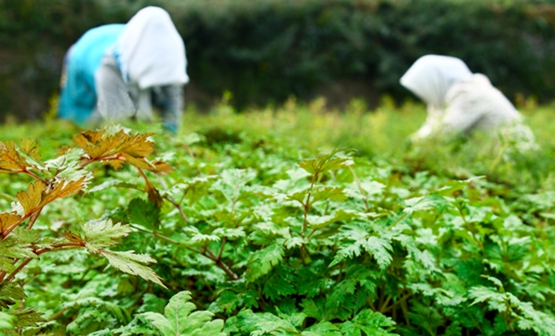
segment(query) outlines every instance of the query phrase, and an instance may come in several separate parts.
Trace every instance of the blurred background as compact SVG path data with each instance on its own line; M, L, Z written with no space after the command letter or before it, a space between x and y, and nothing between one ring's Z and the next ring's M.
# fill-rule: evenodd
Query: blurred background
M544 104L555 98L555 0L168 0L146 1L108 0L0 0L0 120L10 116L22 120L41 119L51 108L58 92L60 71L64 53L87 29L107 23L124 23L141 8L148 5L161 6L169 12L186 45L191 83L186 86L186 101L201 110L208 108L225 94L230 103L240 110L248 107L282 103L292 96L305 101L323 95L328 105L341 108L353 98L363 98L370 107L375 106L383 95L389 95L398 103L411 95L398 84L399 78L418 57L430 53L451 55L463 59L473 72L482 72L513 101L533 97Z

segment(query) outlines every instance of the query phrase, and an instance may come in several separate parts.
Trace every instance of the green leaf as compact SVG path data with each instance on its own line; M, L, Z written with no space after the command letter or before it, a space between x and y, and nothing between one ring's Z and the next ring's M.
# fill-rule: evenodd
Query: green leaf
M363 245L366 243L362 240L359 240L352 243L342 246L337 252L333 260L328 267L332 267L345 260L360 256L362 252Z
M0 283L0 307L8 310L9 306L15 304L17 300L21 300L25 299L25 294L23 288L18 284L14 282L8 283Z
M12 316L13 316L12 324L15 328L34 327L38 326L40 322L45 322L45 319L43 318L43 314L37 311L33 308L27 308L15 309L11 309L6 312Z
M342 333L338 330L340 330L338 327L333 324L329 322L321 322L317 324L315 324L307 328L302 332L302 335L311 336L342 336Z
M39 258L33 251L32 244L37 243L39 240L41 232L37 230L26 230L22 228L17 228L8 236L4 240L0 240L0 270L4 271L11 272L15 269L13 259Z
M251 255L248 262L248 267L245 276L249 282L254 282L255 280L268 273L283 259L284 253L283 247L279 244L273 244L269 246L252 254Z
M98 253L98 250L117 245L122 238L128 235L131 231L129 225L123 225L119 223L113 224L111 219L104 220L95 220L85 223L82 228L84 236L85 246L92 253Z
M392 247L390 243L384 239L371 236L367 240L363 245L366 251L373 255L378 263L379 267L383 270L388 267L391 263L393 258L390 251L392 251Z
M382 194L383 191L386 186L383 184L379 182L375 181L362 181L360 184L366 195L367 196Z
M197 308L194 304L188 301L192 298L189 291L183 291L173 296L165 309L164 315L157 313L148 312L141 315L150 321L164 336L175 335L192 335L199 336L203 335L210 336L225 336L226 334L222 332L224 325L223 320L212 320L214 314L207 311L200 311L192 312Z
M216 241L220 241L220 237L216 235L212 234L204 234L199 231L197 227L188 226L182 230L188 235L188 239L183 242L191 246L203 246L208 243Z
M141 225L145 228L152 230L158 228L159 224L160 210L161 209L151 202L147 202L142 199L138 198L133 198L127 207L127 212L128 218L130 223Z
M392 332L395 322L390 318L385 316L379 312L375 312L369 309L364 309L359 313L350 321L346 322L341 325L341 332L345 335L353 335L351 336L363 335L363 331L366 335L387 336L398 335Z
M338 158L333 158L341 149L335 149L330 153L326 155L319 155L317 158L309 160L305 160L297 164L311 175L320 174L329 171L335 171L353 164L353 161L349 158L344 157Z
M435 209L442 206L446 203L444 198L438 195L427 195L429 196L417 197L405 200L405 204L408 206L404 210L404 212L410 214L415 212L427 210L431 209Z
M134 254L133 251L120 252L104 250L100 250L99 253L106 257L111 266L125 273L138 276L146 280L157 284L164 288L167 288L162 282L162 280L151 268L145 265L156 262L157 261L146 255L138 254Z
M254 313L251 309L241 311L237 316L236 325L244 334L250 334L252 336L275 335L298 335L299 332L296 326L288 320L270 313Z
M0 312L0 336L2 332L2 329L7 330L5 329L10 330L14 328L13 321L14 323L14 316L13 316L8 313L4 312Z
M310 200L311 204L315 203L322 200L326 200L343 201L347 199L347 197L344 192L344 188L327 186L325 187L320 187L313 189L312 196Z

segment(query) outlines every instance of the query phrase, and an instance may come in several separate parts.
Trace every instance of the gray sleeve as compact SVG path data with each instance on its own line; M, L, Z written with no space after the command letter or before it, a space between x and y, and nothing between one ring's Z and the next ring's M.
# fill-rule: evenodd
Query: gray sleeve
M105 119L111 121L116 121L131 117L136 114L136 108L128 93L127 87L119 70L111 49L107 51L102 60L99 68L96 72L94 77L97 94L97 104L96 108L98 113Z
M164 127L175 133L180 126L183 109L183 85L170 85L159 87L154 90L156 105L161 110Z
M131 96L136 103L137 107L137 112L136 116L137 120L140 120L144 122L151 122L155 120L152 109L151 89L139 90L137 87L137 92L135 96L131 94Z

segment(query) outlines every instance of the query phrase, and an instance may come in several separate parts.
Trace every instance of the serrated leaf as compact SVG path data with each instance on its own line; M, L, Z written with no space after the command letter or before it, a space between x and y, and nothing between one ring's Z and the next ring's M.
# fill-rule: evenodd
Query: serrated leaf
M302 333L302 335L309 336L341 336L343 335L338 327L330 322L320 322L309 327L305 329Z
M130 223L137 224L149 229L153 229L158 227L159 221L160 212L160 208L154 204L150 202L146 202L142 199L138 198L133 198L127 207L127 212L128 218Z
M14 327L13 323L15 318L11 315L5 312L0 312L0 330L5 331L10 330L12 330ZM11 334L7 334L5 335L9 335ZM1 331L0 332L1 335Z
M146 255L140 254L135 254L134 251L128 251L122 252L116 251L100 250L99 253L107 258L111 266L125 273L138 276L146 280L157 284L164 288L167 288L162 282L162 280L151 268L145 265L152 263L156 263L157 261Z
M40 232L33 230L16 229L7 237L3 240L0 240L0 270L11 272L15 267L14 260L28 258L39 258L33 251L33 244L37 243L40 237Z
M366 195L367 196L373 195L380 194L382 193L385 187L385 185L379 182L375 181L362 181L360 184Z
M196 227L187 227L182 230L190 237L189 239L186 243L192 246L197 245L203 245L207 243L220 240L220 237L217 236L212 234L213 235L204 234L199 231Z
M8 283L0 283L0 307L8 310L9 306L15 304L17 300L21 300L25 299L25 294L23 288L18 284L14 282Z
M16 196L24 212L24 215L27 216L35 212L54 200L71 196L82 190L85 186L86 175L75 181L66 181L60 180L53 183L48 186L41 181L36 181L28 185L27 191L20 191Z
M273 244L269 246L252 254L248 262L248 267L245 275L248 281L252 282L264 275L270 272L282 259L284 255L283 247L279 244Z
M318 155L316 159L306 160L298 163L299 167L300 167L312 175L319 174L329 171L335 171L350 165L353 163L351 159L347 158L332 158L338 151L337 149L326 155Z
M77 193L85 188L85 184L86 176L84 176L79 179L75 181L57 181L54 185L50 187L43 202L44 204L52 202L56 199L65 198L73 195Z
M153 142L148 139L153 133L131 135L122 130L108 134L104 128L100 130L83 132L77 135L73 138L73 142L85 151L88 156L93 159L103 158L110 161L110 156L120 153L124 153L133 157L145 157L149 155L154 151Z
M328 267L332 267L345 260L348 259L360 256L362 252L364 241L360 240L361 241L355 241L354 243L345 245L341 247L337 252L333 260Z
M144 335L159 335L155 328L149 322L145 321L142 316L138 315L128 324L112 330L108 331L108 335L112 336L114 334L123 336Z
M344 192L344 189L339 187L333 187L328 186L324 187L314 188L311 199L311 204L315 203L322 200L327 200L342 201L347 198Z
M114 169L118 169L122 166L123 162L127 162L140 169L143 169L162 174L172 171L172 168L166 163L159 161L150 162L147 158L154 150L154 144L150 139L153 133L136 134L132 135L122 129L110 129L108 128L99 130L80 133L73 138L73 142L78 146L84 150L88 157L88 162L100 161L106 164L110 164Z
M28 185L27 191L22 191L18 192L16 196L18 200L22 206L24 210L24 215L27 215L33 212L41 206L43 199L43 194L48 186L41 181L36 181Z
M237 317L238 326L244 335L250 333L251 336L274 335L292 335L299 334L298 329L289 321L269 313L254 313L251 309L240 311Z
M363 245L366 251L373 255L378 263L379 267L383 270L388 267L391 263L393 258L390 251L392 251L392 247L390 243L384 239L371 236L366 241Z
M47 321L43 318L43 314L37 311L33 308L24 308L20 309L11 309L6 312L15 318L12 321L12 325L16 328L35 327L39 326L39 323Z
M25 171L33 168L31 163L28 162L25 157L18 152L17 147L15 143L11 141L7 141L5 142L0 142L0 173L17 173Z
M165 308L164 315L157 313L153 313L149 312L141 314L155 326L164 336L177 335L187 335L226 336L222 331L224 325L222 320L217 320L211 321L214 315L213 313L206 311L200 311L192 312L197 308L194 304L188 301L192 298L189 291L184 291L178 293L171 298L169 303Z
M409 214L414 212L426 210L433 209L445 204L445 199L438 195L427 195L429 196L417 197L405 200L407 206L404 210L404 212Z
M375 312L369 309L364 309L359 313L350 321L346 322L341 325L341 332L345 335L362 336L364 331L365 335L387 336L399 335L398 334L391 332L396 323L390 318L385 316L379 312Z
M331 224L341 221L349 221L360 216L354 211L350 210L345 210L341 209L339 210L333 211L331 215L322 216L310 215L307 216L307 220L310 227L314 229L320 229L325 227Z
M113 246L119 243L120 239L128 235L131 231L129 225L123 225L119 223L113 224L111 219L107 219L105 220L95 220L85 223L82 228L83 232L83 240L85 243L85 247L92 253L97 253L98 250Z
M0 231L1 231L3 235L5 231L9 228L19 224L23 221L23 217L15 213L11 212L9 213L0 213Z

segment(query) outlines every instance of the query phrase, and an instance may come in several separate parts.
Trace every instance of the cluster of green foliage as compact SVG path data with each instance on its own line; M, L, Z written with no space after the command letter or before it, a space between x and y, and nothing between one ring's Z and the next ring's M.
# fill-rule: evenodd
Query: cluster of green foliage
M0 71L4 79L0 84L0 114L9 113L20 118L38 117L45 109L49 98L57 90L63 54L86 30L102 24L127 21L142 6L156 3L169 11L186 44L189 63L188 71L194 87L192 98L206 103L203 95L193 96L199 89L209 96L219 97L225 89L233 92L235 106L245 106L285 100L291 93L301 98L310 97L314 89L341 80L355 80L375 91L377 96L385 92L401 97L410 94L397 83L400 77L418 57L429 53L453 55L464 59L473 71L484 73L512 99L516 92L550 100L555 87L550 74L555 73L555 58L552 51L555 21L552 14L555 8L553 0L491 0L487 1L435 0L232 0L158 0L154 1L104 0L0 0L0 42L3 46Z
M535 158L525 159L539 173L520 177L528 181L517 188L509 180L522 173L522 158L486 152L483 161L490 170L488 176L475 176L482 166L460 166L458 171L438 168L423 159L435 148L439 163L458 162L453 147L446 150L435 144L398 146L422 119L423 108L411 106L389 113L387 104L373 115L361 114L355 101L347 114L322 113L320 101L304 107L291 102L279 110L237 114L227 105L219 105L210 116L189 115L179 136L147 133L153 126L133 125L139 133L116 127L80 133L72 126L55 120L44 125L5 127L4 140L35 134L42 146L40 150L34 141L2 142L0 150L0 196L2 239L0 246L0 328L5 334L182 335L549 335L555 334L555 256L552 206L555 201L548 173ZM491 144L480 138L457 145L460 151L482 150ZM387 135L377 138L390 121L411 121ZM541 132L537 132L543 155L552 151ZM528 115L531 125L549 114L537 109L537 115ZM389 155L370 151L366 145L380 151L380 145L393 148ZM317 149L325 145L334 147L339 141L353 148ZM357 132L372 123L363 135L371 145L362 143ZM493 140L491 151L500 150Z

